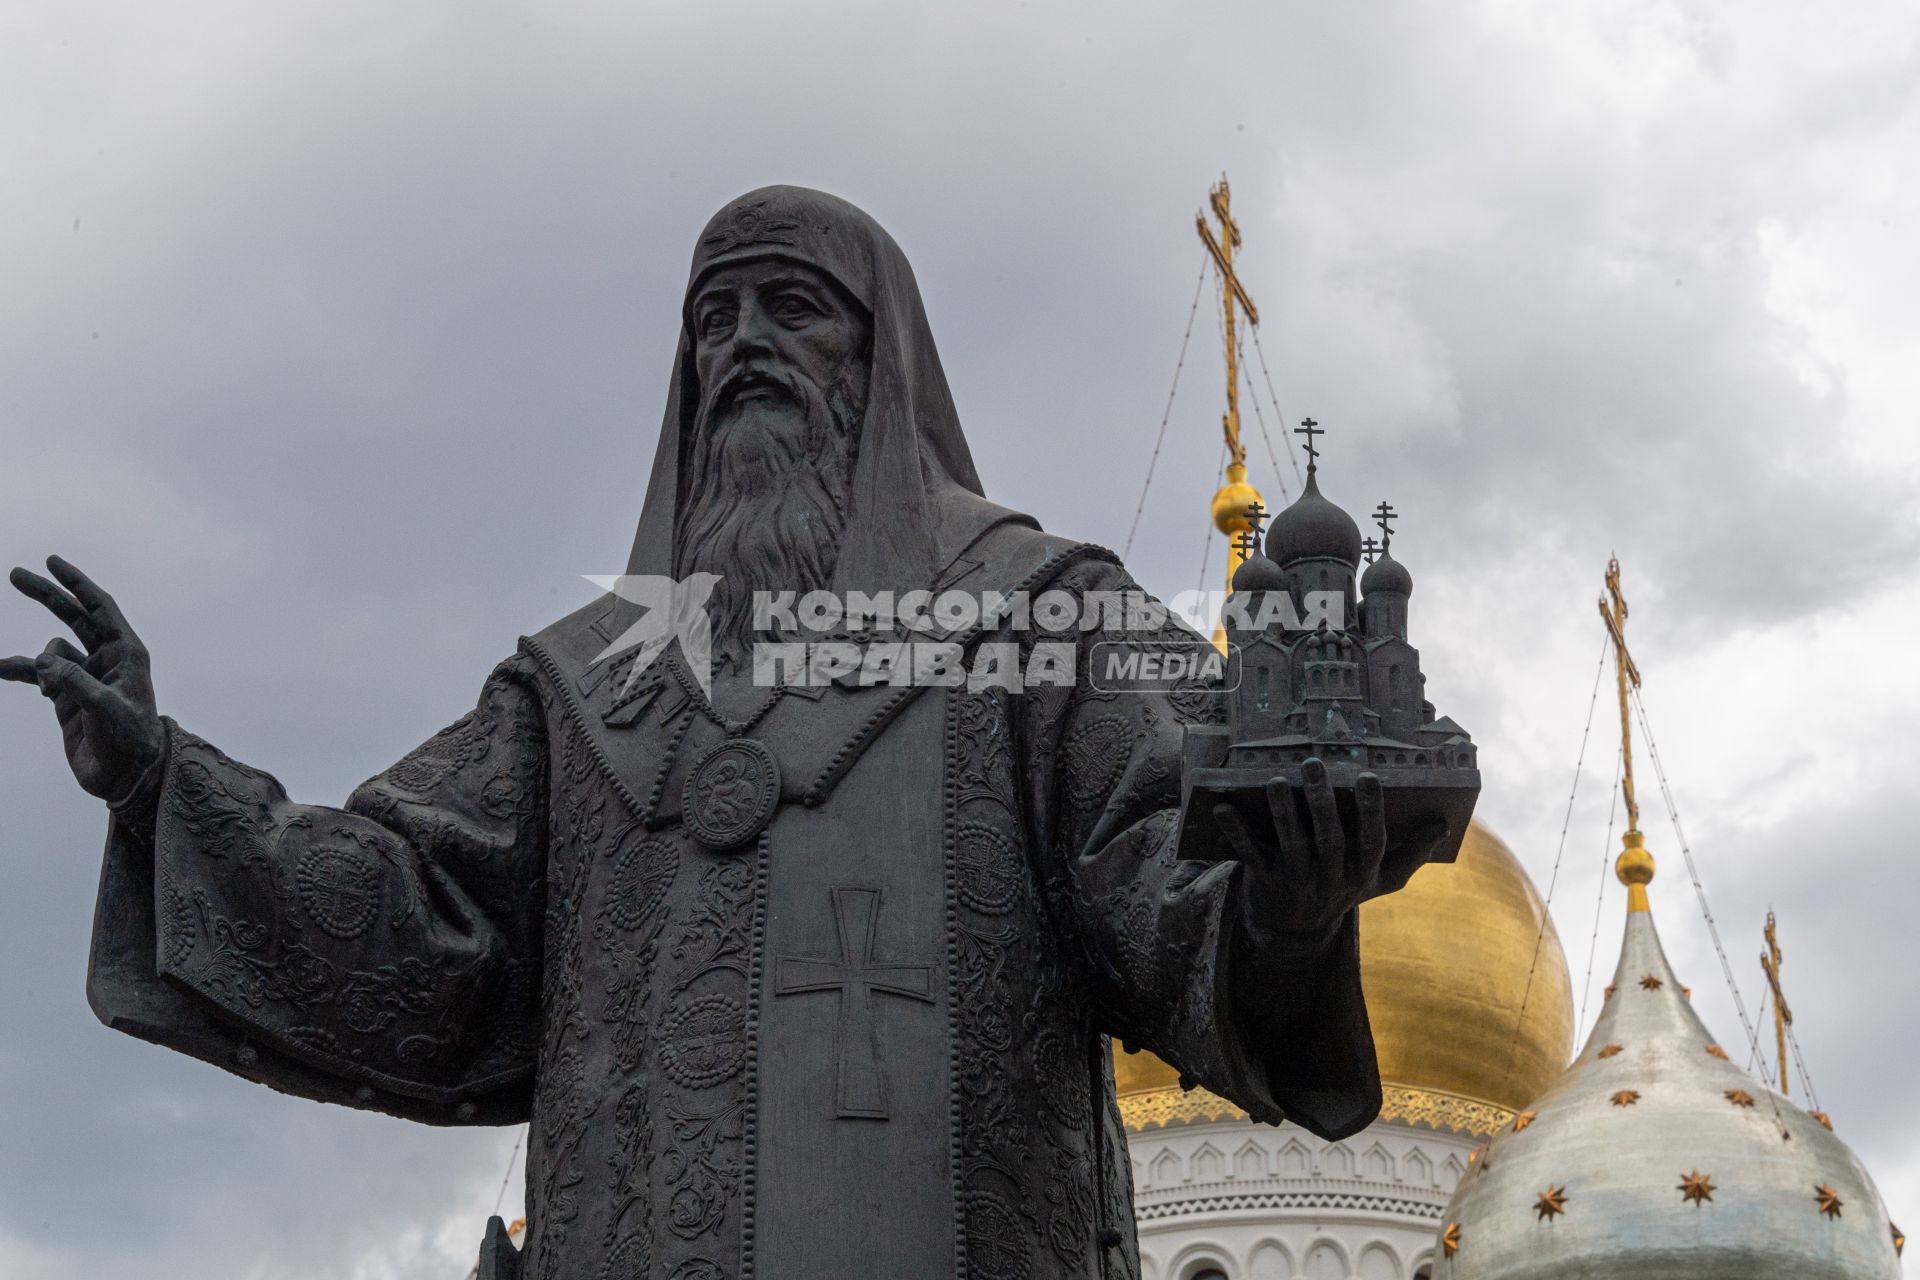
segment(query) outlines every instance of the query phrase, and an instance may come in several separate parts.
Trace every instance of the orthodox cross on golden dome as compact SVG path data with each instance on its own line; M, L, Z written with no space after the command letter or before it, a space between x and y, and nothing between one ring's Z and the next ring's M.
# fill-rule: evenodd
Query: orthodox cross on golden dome
M1791 1010L1785 998L1781 975L1783 953L1778 943L1776 922L1774 914L1770 909L1763 935L1768 949L1761 954L1760 962L1770 987L1774 1008L1779 1069L1779 1081L1782 1095L1786 1097L1789 1091L1787 1065L1787 1029L1793 1022Z
M1238 363L1238 318L1236 308L1243 309L1249 325L1258 326L1259 320L1257 308L1242 284L1235 269L1234 253L1242 244L1241 232L1230 211L1230 188L1224 173L1221 181L1210 189L1210 205L1221 226L1220 235L1217 239L1204 214L1196 214L1196 228L1218 271L1222 284L1227 370L1227 410L1223 420L1231 462L1244 468L1245 450L1239 438Z
M1626 644L1624 630L1629 610L1621 587L1620 566L1617 558L1610 558L1605 577L1606 594L1599 599L1598 606L1615 652L1621 732L1621 785L1629 821L1623 837L1623 850L1616 864L1616 874L1629 886L1629 911L1649 911L1645 886L1654 877L1654 860L1644 847L1644 840L1638 826L1639 812L1634 786L1631 739L1630 690L1639 688L1642 679Z
M1221 229L1217 238L1204 213L1196 214L1196 227L1221 279L1227 400L1222 423L1228 455L1224 484L1213 498L1212 515L1216 528L1229 538L1227 581L1230 590L1233 576L1248 552L1237 539L1249 529L1247 510L1260 502L1260 494L1247 482L1246 450L1240 436L1239 369L1239 321L1242 310L1249 326L1259 325L1258 310L1235 270L1235 252L1243 243L1239 226L1232 216L1230 188L1225 175L1210 191L1210 205ZM1215 644L1224 646L1224 631L1216 632Z

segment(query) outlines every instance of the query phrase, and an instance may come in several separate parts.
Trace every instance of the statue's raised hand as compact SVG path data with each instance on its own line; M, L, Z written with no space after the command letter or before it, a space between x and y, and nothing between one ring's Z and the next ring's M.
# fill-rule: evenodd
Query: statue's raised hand
M155 703L147 651L110 596L78 569L56 556L46 562L56 582L19 567L10 572L12 586L43 605L71 629L86 648L85 654L64 638L53 638L38 657L0 658L0 679L36 684L54 704L70 766L83 789L115 806L131 798L163 753L165 736Z

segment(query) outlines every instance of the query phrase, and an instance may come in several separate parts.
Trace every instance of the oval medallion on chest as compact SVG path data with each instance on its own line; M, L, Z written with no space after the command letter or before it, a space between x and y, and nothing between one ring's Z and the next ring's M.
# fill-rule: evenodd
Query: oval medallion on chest
M717 851L735 848L756 836L769 822L778 803L780 787L779 768L770 750L756 739L740 738L721 743L704 752L692 765L682 793L682 812L687 829L702 845Z

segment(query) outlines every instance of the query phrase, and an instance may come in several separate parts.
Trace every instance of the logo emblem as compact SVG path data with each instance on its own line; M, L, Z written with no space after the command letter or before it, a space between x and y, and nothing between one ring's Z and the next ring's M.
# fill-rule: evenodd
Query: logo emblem
M593 659L590 668L633 650L633 660L620 694L629 693L642 673L677 640L686 664L703 693L711 695L711 631L706 605L721 576L697 571L683 580L657 575L585 576L592 582L626 602L639 606L639 617Z

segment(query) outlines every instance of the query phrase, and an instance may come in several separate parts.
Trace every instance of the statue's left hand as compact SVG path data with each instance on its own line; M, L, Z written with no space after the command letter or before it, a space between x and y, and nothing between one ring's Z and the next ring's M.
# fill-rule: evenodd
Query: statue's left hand
M1376 774L1360 773L1353 791L1355 813L1351 823L1343 819L1336 792L1320 759L1305 760L1299 792L1282 778L1272 779L1266 787L1274 834L1255 836L1230 803L1216 805L1214 818L1245 870L1247 881L1242 893L1243 925L1258 941L1286 946L1325 941L1348 913L1366 899L1398 887L1406 878L1388 865L1388 839L1383 790ZM1299 811L1303 799L1306 819L1303 824Z
M36 684L54 704L71 770L84 790L116 806L131 799L164 751L165 731L156 709L147 650L111 596L75 567L55 555L46 562L57 583L20 567L10 573L11 584L46 607L87 646L84 654L66 639L55 637L38 657L0 658L0 679Z

